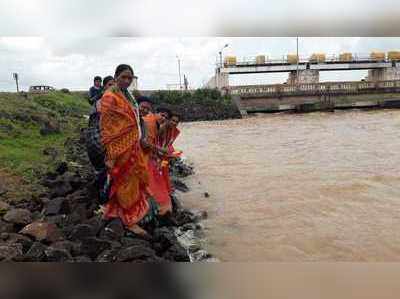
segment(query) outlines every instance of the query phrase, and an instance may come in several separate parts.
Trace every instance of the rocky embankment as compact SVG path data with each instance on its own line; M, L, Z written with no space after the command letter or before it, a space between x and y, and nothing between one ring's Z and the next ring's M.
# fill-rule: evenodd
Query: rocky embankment
M48 172L43 178L41 184L49 190L36 198L23 200L16 203L10 204L0 200L0 261L39 262L184 262L206 260L210 260L211 256L205 251L201 249L199 238L202 234L201 220L208 215L204 212L192 212L183 208L176 193L173 198L175 223L161 219L146 228L151 236L145 238L135 235L124 228L120 220L104 221L99 212L96 191L93 187L93 173L87 158L85 148L84 131L78 140L69 139L65 142L66 152L66 162L60 163L53 172ZM181 161L176 161L172 166L173 182L177 190L184 192L189 190L180 179L193 173L192 168Z
M220 105L188 104L173 105L171 104L164 104L161 106L166 107L175 112L179 114L184 122L201 121L223 120L230 119L238 119L242 117L236 105L232 104Z

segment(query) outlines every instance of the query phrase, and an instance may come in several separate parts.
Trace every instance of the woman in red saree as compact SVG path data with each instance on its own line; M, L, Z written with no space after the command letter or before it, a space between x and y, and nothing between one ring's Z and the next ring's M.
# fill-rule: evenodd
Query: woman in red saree
M131 67L127 65L119 65L115 73L116 86L106 91L101 100L100 115L100 124L102 141L105 147L107 171L111 178L111 187L109 195L109 200L105 206L104 215L104 219L119 218L127 228L137 234L147 234L140 226L151 220L157 213L158 207L149 197L147 192L148 182L148 175L142 149L140 145L141 134L138 110L137 104L127 90L133 79L133 71Z

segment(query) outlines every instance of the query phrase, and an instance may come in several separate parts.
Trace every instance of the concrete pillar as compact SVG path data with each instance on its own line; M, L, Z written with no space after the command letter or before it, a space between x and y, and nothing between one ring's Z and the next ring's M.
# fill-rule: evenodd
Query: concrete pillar
M229 86L229 74L225 73L217 72L216 77L216 87L221 90L221 89L230 87Z
M289 74L288 81L287 79L287 84L304 83L319 83L319 71L317 70L299 70L298 74L299 76L297 81L297 71L291 71Z
M367 81L373 81L371 82L378 81L385 81L396 80L400 80L400 67L393 67L389 68L377 69L372 69L368 71L368 75L366 78Z

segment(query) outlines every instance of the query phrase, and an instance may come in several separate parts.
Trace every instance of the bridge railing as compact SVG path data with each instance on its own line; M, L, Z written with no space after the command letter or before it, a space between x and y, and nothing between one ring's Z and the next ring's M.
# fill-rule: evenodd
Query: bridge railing
M341 60L340 55L336 54L331 54L325 55L325 59L322 61L314 61L310 59L311 55L304 55L299 56L299 64L314 63L346 63L369 62L388 62L392 61L385 56L385 59L373 58L369 54L363 53L353 53L351 59L352 60ZM217 67L229 67L242 66L257 65L257 60L256 56L249 56L245 57L242 57L237 60L236 64L230 65L223 63L223 65L217 64ZM270 57L265 54L265 61L262 65L279 64L293 64L288 61L287 56L277 57Z
M231 95L238 95L242 97L270 97L289 96L308 95L350 93L365 93L373 91L383 91L389 92L391 91L400 92L400 80L394 81L387 81L369 82L365 81L339 82L310 83L306 83L294 85L281 84L269 85L252 85L231 87L229 91Z

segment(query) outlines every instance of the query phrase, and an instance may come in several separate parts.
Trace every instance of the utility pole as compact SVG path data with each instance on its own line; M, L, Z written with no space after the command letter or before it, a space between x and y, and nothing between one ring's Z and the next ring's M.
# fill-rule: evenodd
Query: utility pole
M18 78L18 73L13 73L13 78L15 79L16 83L17 93L19 93L19 89Z
M222 56L222 51L229 46L229 44L225 44L223 48L219 51L219 54L220 62L217 74L218 78L217 77L217 82L216 87L219 89L220 88L219 83L219 79L221 78L219 78L221 73L221 69L223 65Z
M298 48L299 42L298 37L296 37L296 53L297 59L296 74L296 84L300 83L299 82L299 46Z
M178 56L178 55L176 56L178 60L178 66L179 78L179 82L180 90L182 90L182 86L181 73L181 69L180 58Z
M184 86L185 88L183 89L188 90L188 81L186 76L184 73Z

